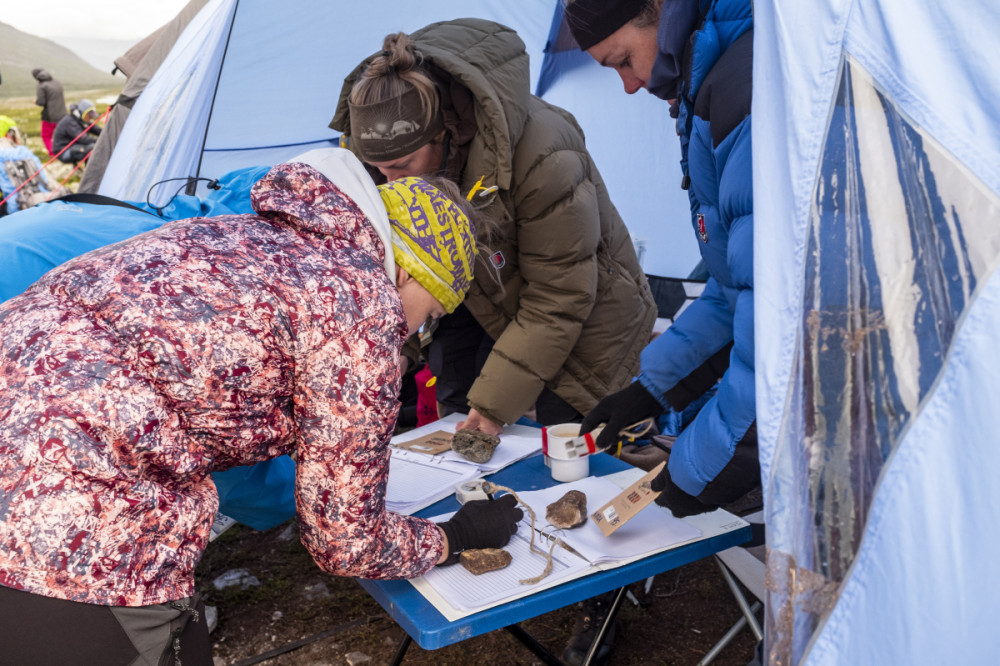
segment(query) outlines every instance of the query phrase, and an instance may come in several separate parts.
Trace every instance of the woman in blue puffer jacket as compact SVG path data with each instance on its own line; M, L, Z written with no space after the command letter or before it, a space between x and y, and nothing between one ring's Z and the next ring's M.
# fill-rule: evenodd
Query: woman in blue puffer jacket
M624 390L607 396L584 418L582 432L607 422L597 446L610 447L621 427L670 410L679 411L714 386L718 389L674 442L668 465L653 484L664 491L657 501L680 516L705 512L734 501L760 485L755 416L753 290L753 202L751 148L751 119L753 18L750 0L674 0L664 6L663 0L572 0L566 9L567 21L580 46L603 65L617 70L629 95L642 88L669 102L681 138L683 182L691 200L691 220L709 278L702 296L642 352L639 378Z

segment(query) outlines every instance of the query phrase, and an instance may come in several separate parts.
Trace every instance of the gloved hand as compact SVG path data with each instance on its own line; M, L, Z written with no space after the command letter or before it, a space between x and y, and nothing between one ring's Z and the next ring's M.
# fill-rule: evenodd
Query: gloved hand
M669 458L669 452L654 445L648 445L640 446L633 444L627 444L622 447L619 457L624 462L648 472Z
M600 450L605 450L617 443L620 438L619 433L625 428L650 417L657 417L665 411L663 407L642 385L638 380L624 389L603 398L584 418L580 427L581 434L590 432L602 423L607 424L595 441L595 447Z
M650 487L654 492L663 491L655 500L656 504L667 508L678 518L714 511L718 506L704 503L681 489L672 481L667 465L665 465L659 474L651 482Z
M449 520L439 524L447 539L449 551L448 556L442 564L446 565L456 563L460 552L467 549L500 548L507 544L512 536L517 530L517 524L523 517L523 511L518 507L514 495L506 494L495 500L472 500L463 505Z

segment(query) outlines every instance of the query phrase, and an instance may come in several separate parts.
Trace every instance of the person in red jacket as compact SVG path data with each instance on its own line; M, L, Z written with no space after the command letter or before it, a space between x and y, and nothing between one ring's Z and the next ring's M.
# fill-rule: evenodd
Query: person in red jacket
M512 498L467 505L445 524L394 514L385 509L390 439L398 411L399 351L410 330L457 307L470 286L476 237L457 190L450 196L423 179L408 178L376 188L354 156L339 149L325 149L272 168L250 191L255 214L181 220L70 260L0 307L0 627L0 654L4 663L212 663L207 633L192 574L205 547L219 500L210 473L291 453L296 456L296 507L303 542L321 568L333 574L370 578L411 578L457 558L459 550L505 545L522 517Z
M55 155L52 145L52 139L57 123L68 114L62 85L59 81L54 79L48 71L42 68L36 68L31 71L33 78L37 81L35 105L42 107L41 116L41 135L43 142L51 157Z

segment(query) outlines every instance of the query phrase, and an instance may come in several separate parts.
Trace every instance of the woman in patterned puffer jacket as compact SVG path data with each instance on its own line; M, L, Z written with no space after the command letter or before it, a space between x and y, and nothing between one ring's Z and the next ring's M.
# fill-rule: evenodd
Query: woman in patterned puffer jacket
M463 548L505 545L521 513L508 502L483 502L441 525L385 510L390 438L398 412L399 352L409 330L456 307L468 290L476 248L472 226L461 207L425 181L413 178L376 188L350 152L328 148L271 169L251 190L255 214L182 220L70 260L0 307L0 626L0 651L6 663L128 663L140 656L159 664L173 652L186 663L212 663L204 621L200 623L192 573L206 545L218 499L210 472L294 453L297 458L296 501L302 540L320 567L334 574L373 578L417 577Z

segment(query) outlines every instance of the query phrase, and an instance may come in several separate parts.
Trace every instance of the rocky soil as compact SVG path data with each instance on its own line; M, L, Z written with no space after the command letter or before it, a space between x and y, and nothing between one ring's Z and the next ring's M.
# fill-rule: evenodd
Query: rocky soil
M212 634L216 666L347 665L391 663L404 632L354 580L335 577L321 572L300 543L296 522L292 521L262 533L240 525L233 526L209 546L198 570L198 586L206 601L217 608L218 623ZM641 583L631 589L639 605L627 600L620 613L616 648L609 663L613 665L653 664L694 665L740 616L714 560L707 559L655 577L648 594ZM531 665L541 661L507 632L498 631L437 650L426 652L413 642L403 663L414 665ZM572 606L535 618L522 626L554 654L560 655L573 627L576 610ZM749 630L744 629L713 663L722 666L743 666L751 659L755 642ZM227 575L242 582L218 590L213 581Z

